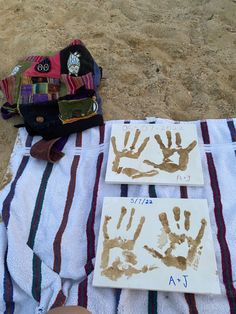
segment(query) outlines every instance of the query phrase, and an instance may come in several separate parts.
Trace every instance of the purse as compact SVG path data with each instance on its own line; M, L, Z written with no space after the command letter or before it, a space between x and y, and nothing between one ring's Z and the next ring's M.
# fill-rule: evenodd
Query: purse
M0 81L0 87L7 101L2 106L1 111L3 117L8 118L18 112L22 117L24 123L19 126L25 126L30 135L40 135L46 140L66 136L72 133L79 132L95 126L99 126L104 124L101 106L101 99L99 95L98 90L102 77L102 68L98 66L90 53L83 43L77 39L64 49L53 55L45 57L41 56L28 57L20 62L14 69L10 76Z

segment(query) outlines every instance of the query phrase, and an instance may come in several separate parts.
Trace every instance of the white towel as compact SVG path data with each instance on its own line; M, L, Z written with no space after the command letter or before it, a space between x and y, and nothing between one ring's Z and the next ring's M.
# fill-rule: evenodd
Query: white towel
M111 128L112 123L122 123L126 121L108 121L105 126L89 129L80 134L74 134L69 137L64 148L65 156L58 163L53 165L30 157L29 151L32 144L39 140L38 136L31 139L23 128L19 130L9 166L12 177L11 181L0 193L1 212L4 223L0 223L0 313L29 314L33 313L42 314L53 307L61 305L80 305L86 307L94 314L126 313L130 314L161 313L236 313L236 292L235 288L236 272L236 234L235 230L236 222L236 142L235 119L226 119L178 123L195 123L197 127L205 182L204 187L188 187L121 185L105 185L105 174ZM105 196L119 196L207 198L209 205L209 209L222 295L216 296L120 289L96 288L92 286L93 271L103 197ZM177 123L171 120L153 119L154 123ZM128 123L148 123L140 120Z

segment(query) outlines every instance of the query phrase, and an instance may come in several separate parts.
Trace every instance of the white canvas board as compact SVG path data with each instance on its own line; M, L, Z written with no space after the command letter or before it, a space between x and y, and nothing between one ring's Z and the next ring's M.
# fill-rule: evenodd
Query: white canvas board
M204 184L203 179L203 175L197 136L196 126L192 124L166 124L162 125L154 124L114 124L112 128L108 158L106 176L106 183L147 184L161 184L184 185L193 185L200 186Z
M93 286L105 287L156 290L210 294L220 294L220 289L209 217L207 201L196 199L176 199L130 198L108 197L104 199L97 249L93 282Z

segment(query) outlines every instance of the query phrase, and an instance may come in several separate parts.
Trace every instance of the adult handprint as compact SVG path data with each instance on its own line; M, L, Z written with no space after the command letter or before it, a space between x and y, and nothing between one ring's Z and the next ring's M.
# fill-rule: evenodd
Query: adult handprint
M127 146L129 139L130 135L130 131L126 131L124 141L124 146L122 150L118 151L116 143L116 137L114 136L111 137L111 141L113 149L115 156L115 158L113 162L112 171L117 173L121 173L121 172L134 179L146 176L153 176L157 174L158 172L157 170L153 170L145 172L143 172L139 170L134 168L130 168L126 167L124 168L120 166L120 162L121 158L125 158L123 157L134 159L138 159L140 155L145 148L149 140L149 136L145 138L142 143L136 151L135 148L138 140L140 136L141 131L138 129L136 129L133 141L129 149Z
M153 257L158 258L167 266L172 266L182 270L186 269L189 264L190 267L193 263L196 256L196 253L201 243L204 233L207 222L204 218L201 221L201 225L197 235L195 239L190 236L188 236L184 233L179 235L171 231L166 213L164 212L159 215L159 219L163 227L164 231L169 239L170 243L168 248L164 253L164 255L161 254L156 250L146 245L144 247ZM186 257L182 256L178 256L172 255L177 246L185 242L188 244L188 251ZM184 223L184 228L186 232L190 230L190 217L191 213L188 211L184 211L185 220ZM174 207L173 210L174 217L177 224L178 229L180 228L179 224L180 216L180 207Z
M111 216L106 216L103 225L103 234L104 238L103 245L103 250L101 260L101 268L103 269L101 274L115 281L124 275L129 277L135 274L141 273L145 273L152 270L157 267L149 267L145 265L140 269L133 266L137 264L136 256L133 251L136 242L139 237L143 227L145 221L145 217L143 215L140 219L140 221L135 231L132 239L126 239L119 236L114 238L110 238L108 231L108 224L111 219ZM119 256L112 263L109 267L110 251L115 248L119 248L122 249L122 254L125 259L125 262L122 262ZM122 206L119 220L116 227L117 230L121 228L122 223L123 219L127 212L126 208ZM132 208L130 216L129 221L126 227L126 232L131 228L134 214L136 209Z
M149 160L144 160L144 164L145 163L161 170L169 172L175 172L179 170L183 171L187 169L187 167L189 160L189 153L193 150L197 143L195 140L186 147L184 149L181 144L182 140L179 132L178 131L175 135L175 142L176 146L174 148L172 145L172 136L170 131L166 131L167 141L168 141L167 146L165 146L159 134L155 134L155 138L159 146L162 151L163 156L163 160L161 164L157 164ZM174 162L169 158L175 154L173 153L177 153L179 156L178 164Z

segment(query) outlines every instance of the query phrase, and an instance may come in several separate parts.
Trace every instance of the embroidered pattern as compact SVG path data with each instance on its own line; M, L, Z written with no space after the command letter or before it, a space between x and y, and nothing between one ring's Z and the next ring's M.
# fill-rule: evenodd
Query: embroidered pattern
M15 75L19 72L21 67L23 66L19 65L16 65L12 71L10 75Z
M66 87L66 93L69 94L75 94L77 89L78 89L83 86L87 89L90 89L95 90L95 88L93 80L93 76L92 72L88 72L90 73L81 76L75 77L66 74L62 74L61 76L61 80L63 84L64 83Z
M53 78L29 77L23 76L22 78L22 82L20 96L20 103L28 104L29 103L37 103L44 102L52 100L55 100L59 98L60 83L60 79Z
M50 71L51 67L51 63L49 59L50 58L46 58L44 59L39 63L35 66L35 70L38 72L44 73L48 73Z
M70 53L70 55L67 62L68 72L69 70L69 75L73 75L78 76L78 74L80 67L80 58L79 60L80 54L77 52L73 52L75 53Z

